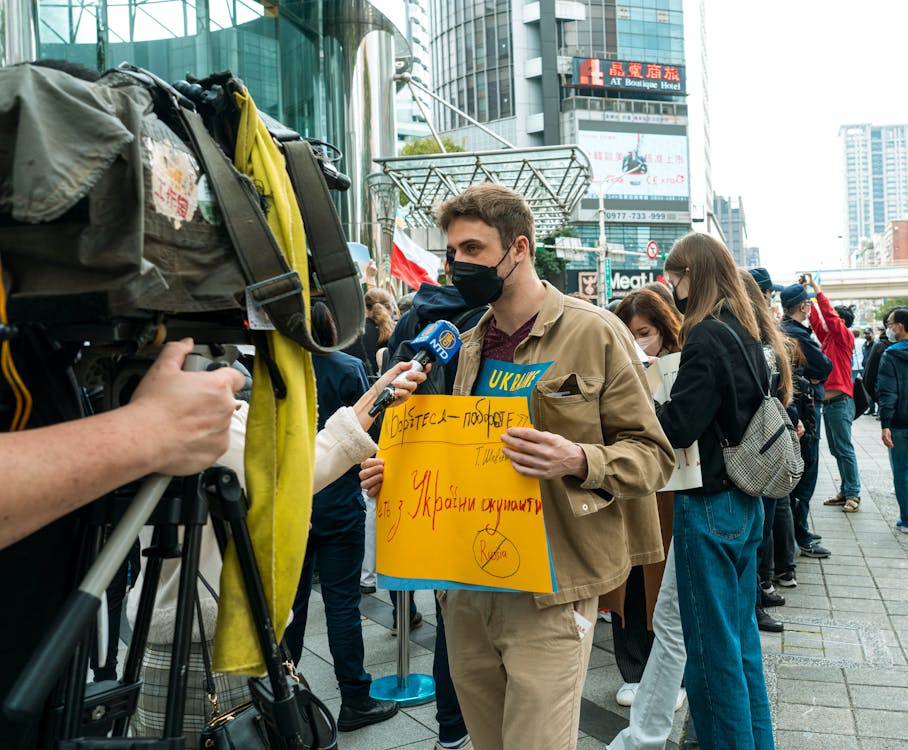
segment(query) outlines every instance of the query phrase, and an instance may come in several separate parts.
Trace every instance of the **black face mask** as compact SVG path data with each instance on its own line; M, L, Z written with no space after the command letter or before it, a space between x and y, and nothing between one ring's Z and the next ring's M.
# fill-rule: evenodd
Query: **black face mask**
M517 264L516 262L506 277L500 277L497 273L497 269L507 256L510 249L509 247L499 262L494 266L488 266L455 260L452 264L452 283L459 291L467 305L471 307L477 307L494 302L501 296L505 279L510 276Z
M677 308L682 315L685 314L686 307L688 298L680 299L677 294L677 290L673 288L672 293L675 304Z

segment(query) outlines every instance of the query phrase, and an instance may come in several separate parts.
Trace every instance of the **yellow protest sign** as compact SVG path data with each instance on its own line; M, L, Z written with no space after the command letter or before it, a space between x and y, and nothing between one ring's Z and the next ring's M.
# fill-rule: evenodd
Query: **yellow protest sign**
M502 452L501 435L510 427L531 426L525 397L427 396L414 396L405 403L386 412L379 444L379 456L385 460L384 480L376 505L378 573L404 579L421 579L536 592L552 592L553 582L538 480L519 475Z

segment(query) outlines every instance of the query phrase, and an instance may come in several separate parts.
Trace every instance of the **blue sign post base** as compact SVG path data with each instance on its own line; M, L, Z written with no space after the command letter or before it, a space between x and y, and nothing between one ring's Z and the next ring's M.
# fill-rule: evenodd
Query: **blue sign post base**
M435 697L435 685L434 680L430 675L420 674L409 674L403 681L396 675L391 675L373 680L370 691L370 697L379 700L392 700L403 706L411 706L424 704L433 701Z

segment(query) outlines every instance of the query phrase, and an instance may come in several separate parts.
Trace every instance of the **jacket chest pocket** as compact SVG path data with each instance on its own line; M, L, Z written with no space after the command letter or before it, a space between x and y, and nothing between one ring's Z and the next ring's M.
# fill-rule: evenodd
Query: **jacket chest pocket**
M532 394L532 410L534 425L537 429L556 433L574 442L583 443L602 443L603 439L600 414L599 397L602 384L601 379L587 378L572 372L540 381Z

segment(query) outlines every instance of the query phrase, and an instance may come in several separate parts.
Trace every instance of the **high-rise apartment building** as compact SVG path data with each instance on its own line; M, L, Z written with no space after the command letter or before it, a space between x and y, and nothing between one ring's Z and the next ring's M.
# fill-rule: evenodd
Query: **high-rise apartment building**
M433 91L518 147L579 144L591 159L594 180L575 215L576 233L587 248L597 245L599 193L604 197L607 243L624 247L628 254L613 261L621 265L656 265L644 253L653 240L662 252L691 228L691 206L683 0L590 0L519 2L508 0L431 0ZM468 150L498 149L503 146L451 110L436 108L438 127L463 142Z
M725 243L734 258L736 265L743 267L753 267L759 265L759 252L757 248L748 247L746 217L743 200L740 196L735 199L714 194L713 203L713 210L716 220L721 228L725 239Z
M889 222L908 217L908 124L881 126L868 124L842 125L839 134L842 139L844 159L844 192L846 217L845 240L849 265L859 264L866 247L874 235L884 232Z
M428 13L424 3L420 0L406 0L406 35L409 49L404 50L405 54L397 59L398 72L408 72L416 82L428 88L431 84L429 41L429 26ZM398 90L395 103L398 140L402 141L429 136L431 132L421 108L414 99L414 92L408 87L403 87ZM429 112L432 104L423 102Z

